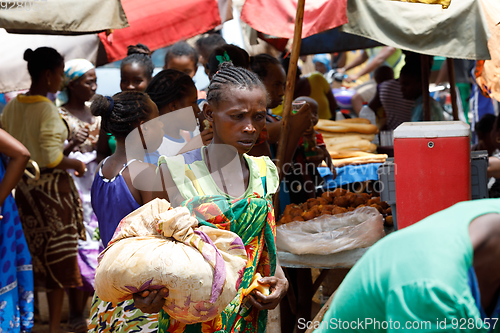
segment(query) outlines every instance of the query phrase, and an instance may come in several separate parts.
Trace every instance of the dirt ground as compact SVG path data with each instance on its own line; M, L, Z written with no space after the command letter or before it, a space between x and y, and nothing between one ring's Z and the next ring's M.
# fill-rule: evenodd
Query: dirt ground
M48 320L49 319L48 312L48 308L47 299L45 293L37 293L38 302L39 314L35 316L35 322L31 333L49 333L49 329ZM67 330L67 322L69 310L69 307L67 295L65 295L62 312L61 327L61 333L72 332ZM89 311L90 305L90 299L87 305L87 311Z
M32 333L49 333L48 316L48 307L45 293L38 293L37 295L39 306L39 314L35 316L35 322ZM324 296L328 297L338 286L347 272L347 270L340 275L341 276L330 274L328 275L323 284ZM266 333L281 333L280 316L279 308L269 312L269 317ZM67 328L67 322L69 310L67 295L65 295L62 312L61 329L61 333L71 332ZM313 298L311 318L314 318L321 308L319 294L317 293ZM313 269L313 280L319 275L319 271ZM89 299L87 306L87 312L90 308L90 304L91 300Z

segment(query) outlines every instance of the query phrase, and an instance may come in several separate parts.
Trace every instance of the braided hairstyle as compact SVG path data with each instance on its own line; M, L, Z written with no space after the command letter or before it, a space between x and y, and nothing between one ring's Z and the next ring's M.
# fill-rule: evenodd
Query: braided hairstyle
M166 51L165 58L165 66L167 66L168 62L173 58L184 56L186 56L190 57L196 67L198 63L198 54L196 50L186 42L184 41L180 41L168 47Z
M260 54L249 58L251 59L250 60L250 67L252 71L258 75L261 80L263 80L267 77L269 65L276 65L281 66L281 64L279 60L272 56L268 54Z
M23 57L24 60L28 62L28 71L33 81L37 81L42 73L47 70L53 71L53 70L62 65L64 65L64 58L54 48L48 47L39 47L34 51L29 48L25 50Z
M171 103L181 99L188 95L190 88L196 89L194 82L189 75L173 69L166 69L155 75L153 79L149 84L146 90L146 92L159 109Z
M256 74L244 68L235 66L230 62L225 62L220 65L219 70L213 77L208 87L207 100L210 105L217 105L220 101L225 90L230 87L234 87L238 89L245 89L250 90L256 88L262 89L266 93L265 86Z
M145 75L148 79L151 79L154 69L154 64L151 58L151 52L147 46L142 44L135 45L131 45L127 47L127 57L122 60L121 65L121 70L126 65L136 63L140 65L145 68Z
M104 130L119 138L124 138L139 125L141 121L146 121L153 110L149 102L150 100L149 96L145 93L134 91L127 91L116 94L112 97L114 106L111 110L111 104L107 97L100 95L95 95L94 99L91 105L91 111L94 116L101 116L101 123Z
M220 58L225 56L227 53L227 55L234 66L241 67L248 69L249 67L249 62L250 58L248 53L243 49L235 45L228 44L223 46L216 48L209 57L208 61L209 75L210 78L218 71L221 64Z

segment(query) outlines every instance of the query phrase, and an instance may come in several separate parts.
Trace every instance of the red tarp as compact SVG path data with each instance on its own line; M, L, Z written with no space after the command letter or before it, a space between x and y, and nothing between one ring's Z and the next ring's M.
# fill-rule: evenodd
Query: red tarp
M105 33L100 33L99 37L104 45L109 61L111 62L125 58L127 51L127 46L141 43L146 45L152 50L164 47L180 40L189 38L212 29L221 24L217 0L147 0L120 0L128 20L130 27L113 31L111 44Z
M247 23L256 30L269 35L286 38L293 38L295 20L297 4L297 0L246 0L242 10L241 19ZM302 34L302 38L310 36L326 30L332 29L348 22L346 13L347 5L347 0L306 0L305 5L304 20Z

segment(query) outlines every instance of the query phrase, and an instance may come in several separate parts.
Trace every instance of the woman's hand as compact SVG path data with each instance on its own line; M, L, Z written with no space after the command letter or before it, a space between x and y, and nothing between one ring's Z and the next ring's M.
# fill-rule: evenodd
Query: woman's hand
M311 127L312 127L312 116L310 104L306 103L298 110L297 114L290 114L290 132L298 133L301 135Z
M88 126L80 128L79 128L74 137L73 140L75 146L78 146L85 142L89 135L89 131Z
M83 177L85 173L87 170L85 163L82 162L78 160L75 161L78 161L74 163L76 163L76 167L74 168L75 172L74 171L75 176L79 177Z
M206 127L200 134L202 139L203 144L206 146L212 141L213 135L213 130L211 126L210 127Z
M359 79L359 74L350 74L352 75L348 75L345 79L346 82L349 83L354 82Z
M159 290L151 290L153 291L145 290L145 291L133 294L134 306L139 309L144 313L158 313L162 308L165 302L165 298L168 294L168 288L163 288Z
M312 148L312 151L316 153L316 155L306 157L307 162L312 163L316 165L316 167L320 166L323 161L326 157L323 150L317 146Z
M265 277L258 280L261 284L266 284L270 286L271 295L266 296L257 290L254 290L248 297L248 301L259 310L270 309L274 309L280 302L282 298L286 295L288 288L288 283L287 279L283 277L272 276L270 277Z

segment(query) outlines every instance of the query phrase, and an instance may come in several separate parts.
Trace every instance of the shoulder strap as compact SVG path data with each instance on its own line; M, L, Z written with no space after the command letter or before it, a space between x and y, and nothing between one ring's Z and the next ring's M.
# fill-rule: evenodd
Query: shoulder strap
M133 162L137 160L138 159L132 159L129 161L125 164L124 164L123 168L119 171L119 175L122 175L122 173L125 169L126 168Z

